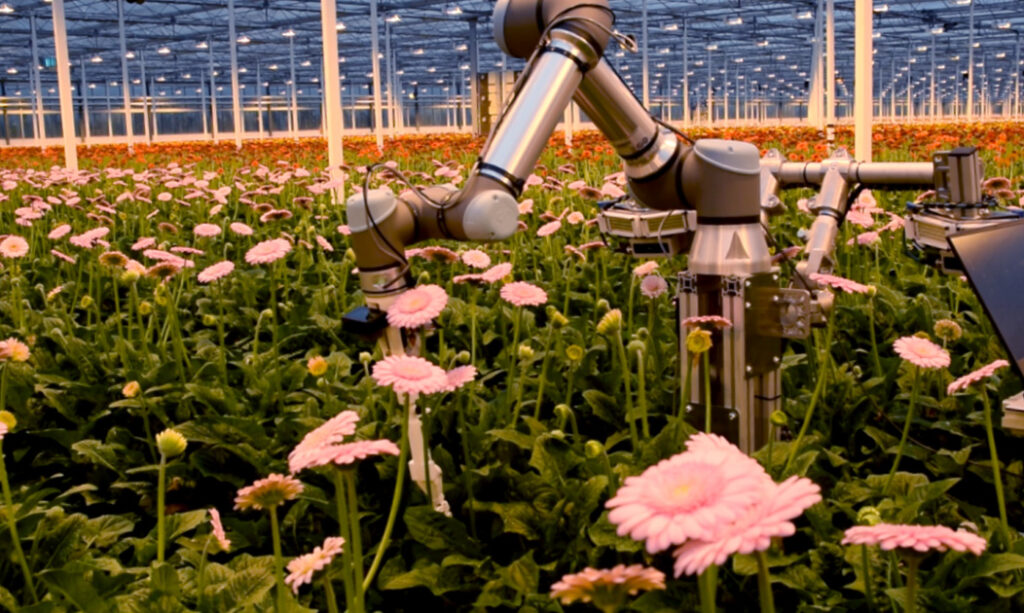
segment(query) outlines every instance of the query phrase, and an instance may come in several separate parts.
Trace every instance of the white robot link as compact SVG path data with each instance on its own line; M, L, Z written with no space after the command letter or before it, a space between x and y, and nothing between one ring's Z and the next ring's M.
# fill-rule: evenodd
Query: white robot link
M614 16L606 0L498 0L493 14L496 43L508 54L528 62L462 191L438 187L412 190L415 195L401 200L388 189L365 190L347 200L348 222L367 305L345 316L346 327L356 332L377 337L386 355L407 353L416 339L388 326L383 314L396 297L414 285L404 249L423 240L501 241L517 231L517 199L568 104L574 99L622 158L631 202L619 220L620 236L645 227L652 236L632 236L649 246L669 218L690 238L688 268L680 275L679 304L681 318L693 315L724 315L734 326L715 332L710 381L711 408L703 406L703 384L692 386L690 417L703 425L705 410L711 410L713 428L749 452L768 442L768 415L780 405L780 367L783 338L804 337L830 304L828 291L808 281L810 273L831 269L830 254L853 191L859 188L934 187L944 172L934 163L859 163L841 154L821 163L789 163L772 154L761 160L759 150L750 143L711 139L694 141L651 116L602 55L610 40L635 48L631 40L614 32ZM816 220L810 233L798 288L781 288L762 222L762 211L777 206L779 189L820 185ZM415 406L410 417L412 478L433 496L434 508L446 513L439 468L429 460ZM681 364L690 362L683 343ZM660 225L651 221L651 216L664 218Z

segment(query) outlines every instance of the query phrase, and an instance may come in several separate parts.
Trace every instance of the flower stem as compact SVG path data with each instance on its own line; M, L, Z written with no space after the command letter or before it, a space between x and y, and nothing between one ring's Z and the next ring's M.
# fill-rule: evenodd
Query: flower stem
M159 563L163 563L165 559L166 532L165 517L166 456L161 452L158 472L157 513L158 511L157 524L158 539L157 560Z
M770 577L769 571L766 558L764 551L758 551L756 556L758 563L758 577L760 604L761 613L774 613L775 609Z
M513 337L513 342L509 349L509 373L508 384L509 384L507 396L510 409L515 395L515 389L517 376L518 356L518 351L522 314L522 307L517 307L514 324ZM512 420L511 427L515 427L517 420L518 414L515 414Z
M869 330L872 349L873 364L875 369L875 376L884 376L880 362L876 338L874 304L874 299L872 296L869 300L869 307L868 311L869 319Z
M703 364L703 370L705 394L705 433L711 433L712 429L712 404L710 378L710 365L709 352L705 351L702 358Z
M463 459L465 467L463 473L469 506L470 532L474 539L477 539L477 534L475 508L475 499L473 489L473 475L474 465L469 446L469 431L465 416L466 408L466 404L463 400L461 410L457 411L458 426L461 434L460 438L462 443Z
M400 453L398 461L396 480L390 509L384 532L370 567L363 581L362 588L364 592L371 585L383 559L384 553L389 544L402 496L409 451L408 418L410 407L410 402L407 396L405 402L405 411L402 418L402 428Z
M553 340L554 332L554 326L549 323L549 328L547 337L545 342L544 353L538 383L537 399L534 408L534 419L539 419L546 381L546 375L551 353L550 349Z
M274 553L274 563L277 605L279 611L285 611L285 588L283 574L283 559L281 545L280 531L277 513L277 507L270 507L269 510L271 521L273 551Z
M7 516L8 527L18 560L25 578L26 586L35 604L39 602L30 570L22 547L17 529L12 495L7 474L2 446L4 440L0 437L0 485L2 489L4 500L4 509ZM0 395L0 403L4 399Z
M1002 482L992 419L992 413L987 391L983 388L981 392L983 403L986 431L990 452L994 484L998 503L1001 526L1001 530L1005 548L1009 549L1011 542Z
M365 608L364 602L365 592L363 585L363 562L361 538L361 531L358 510L358 501L356 493L356 478L355 469L347 469L343 471L347 492L351 539L351 555L355 594L354 602L355 610L351 613L362 613Z
M917 609L918 568L920 560L915 557L907 558L907 573L906 596L906 602L905 613L915 613Z
M897 454L883 489L883 495L887 493L897 471L909 433L912 421L918 393L920 374L920 368L915 366L910 402L900 442L898 447Z
M874 598L873 580L871 570L869 563L868 553L866 545L861 545L861 557L863 577L865 588L865 596L867 603L867 607L869 611L873 611L875 603Z
M622 340L621 331L618 331L614 340L620 360L626 403L626 418L629 425L632 448L635 454L639 451L639 437L635 421L632 399L631 385L630 380L631 374L628 365L628 360Z
M344 540L344 546L342 550L342 577L345 593L346 611L354 611L356 589L353 582L352 549L351 524L348 518L349 514L345 484L340 470L335 470L334 475L334 481L337 521L339 525L339 534Z
M642 428L642 432L645 439L650 439L650 430L648 420L648 410L646 394L645 369L644 366L644 356L642 351L637 351L637 358L638 396L638 401L640 409L640 416Z
M801 443L809 428L817 402L823 392L827 363L826 359L820 358L816 385L805 414L803 423L796 439L792 444L783 471L783 476L787 473L799 449ZM833 334L835 313L828 319L824 349L825 353L830 351L831 341Z
M328 610L329 613L338 613L337 600L331 581L330 573L324 573L323 581Z
M687 363L687 369L684 381L684 385L681 394L678 417L681 420L685 419L686 410L689 400L691 389L692 374L696 364L696 356L692 360Z
M717 581L718 567L715 565L710 565L705 571L698 576L698 584L700 597L701 613L715 613L716 609L716 601Z

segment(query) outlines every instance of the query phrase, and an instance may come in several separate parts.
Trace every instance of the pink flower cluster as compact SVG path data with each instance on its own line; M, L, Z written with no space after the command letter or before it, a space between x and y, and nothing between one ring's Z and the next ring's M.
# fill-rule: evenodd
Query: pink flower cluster
M821 500L819 487L806 478L794 477L780 484L775 483L760 464L718 435L699 433L690 438L686 451L654 465L638 476L629 477L606 506L610 509L609 520L618 526L618 534L645 542L647 551L653 554L675 546L675 575L700 573L710 565L721 564L733 553L749 553L766 549L772 538L792 535L796 531L792 520Z

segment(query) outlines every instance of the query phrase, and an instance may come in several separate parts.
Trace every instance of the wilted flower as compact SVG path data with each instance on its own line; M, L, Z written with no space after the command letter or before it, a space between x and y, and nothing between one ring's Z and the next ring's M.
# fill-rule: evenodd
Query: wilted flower
M963 331L960 325L955 321L948 319L940 319L935 322L933 330L936 336L946 342L954 342L962 337Z
M551 587L551 597L560 599L562 603L567 605L576 601L591 602L597 608L608 611L617 611L623 606L627 595L634 596L641 591L665 589L665 576L661 571L637 564L628 566L620 564L610 569L596 569L589 567L578 573L565 575Z
M256 481L252 484L238 490L235 500L235 510L242 510L254 509L260 510L281 506L284 502L296 499L304 490L302 483L292 477L279 474L272 474L267 477Z

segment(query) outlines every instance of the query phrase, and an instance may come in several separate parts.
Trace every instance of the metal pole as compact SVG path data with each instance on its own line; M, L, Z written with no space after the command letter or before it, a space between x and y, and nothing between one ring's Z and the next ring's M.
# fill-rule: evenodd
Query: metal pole
M150 104L149 95L152 91L149 89L149 83L146 76L145 65L144 52L139 51L140 69L140 80L143 96L143 112L144 134L147 142L152 144L153 140L150 123L150 113L149 108Z
M257 125L259 137L262 138L264 131L264 124L262 103L263 97L263 90L261 74L261 63L257 60L256 67L256 86L255 90L256 94L257 116Z
M338 62L338 33L336 27L336 0L321 0L321 17L323 48L323 87L325 103L325 120L327 133L329 173L331 181L338 185L333 190L336 205L344 202L345 190L342 182L343 174L341 167L344 161L342 135L343 121Z
M383 127L380 66L379 59L379 37L378 0L370 0L371 56L373 99L373 112L374 130L376 137L376 142L379 150L383 151Z
M713 78L712 73L710 45L707 51L707 117L709 125L713 123L714 119L713 94L713 89L712 82Z
M155 80L150 77L149 86L149 98L151 99L150 112L152 119L152 140L155 140L159 136L158 115L158 105L157 105Z
M235 21L234 0L228 0L229 34L229 41L231 80L234 137L236 149L241 149L244 126L240 101L240 94L238 70L236 32Z
M967 116L972 119L974 118L974 37L975 32L974 1L972 0L970 4L969 15L969 38L968 61L967 105Z
M469 50L470 54L470 89L472 132L475 135L479 135L482 130L482 120L481 105L479 87L479 44L476 19L469 22L470 36Z
M291 111L293 139L297 141L299 128L298 123L297 94L297 84L295 66L294 39L294 35L289 38L290 75L291 81Z
M68 51L64 4L63 0L52 0L53 29L60 104L61 121L65 158L65 167L73 172L79 171L77 152L75 142L75 134L74 115L71 88L70 61L68 55Z
M209 71L210 105L212 141L216 142L219 136L218 123L217 95L212 45L212 40L208 38L207 43L208 51Z
M202 125L202 132L205 137L209 132L209 123L207 117L207 105L206 86L205 71L201 69L199 83L201 111Z
M649 64L649 54L648 43L649 39L648 26L648 0L642 0L642 20L641 39L642 61L642 82L643 94L642 99L644 107L650 109L650 103Z
M683 101L683 122L684 126L689 126L690 122L689 84L688 40L688 22L684 22L683 43L683 93L682 97Z
M868 162L872 161L872 129L873 39L872 32L873 0L856 0L855 9L855 80L854 84L855 152L857 160Z
M1015 58L1014 62L1015 84L1015 89L1013 115L1015 117L1019 116L1021 112L1020 100L1021 96L1021 76L1020 53L1021 48L1020 37L1020 33L1016 32Z
M826 13L826 80L826 107L825 111L827 137L830 144L834 144L834 129L836 121L836 90L835 67L835 35L834 0L827 0Z
M107 121L108 133L108 137L113 137L112 116L112 111L110 91L110 83L105 84Z
M385 68L387 84L386 94L387 92L386 102L388 113L388 123L389 133L393 139L396 133L395 129L394 84L392 60L393 61L391 42L391 23L386 21L385 24Z
M930 57L931 69L930 92L930 109L932 121L937 118L936 105L936 54L935 50L936 44L936 39L933 33Z
M87 91L86 64L87 61L83 56L80 60L80 69L81 78L80 91L82 106L82 126L81 137L83 144L88 145L88 142L91 137L91 133Z
M131 106L130 83L128 68L127 48L125 31L124 2L120 0L117 0L119 41L123 103L124 108L125 132L128 148L131 153L133 149L134 131L132 110Z
M912 74L911 51L908 51L907 76L907 107L906 116L908 120L912 120L914 117L913 101L912 100L913 89Z
M43 103L41 80L41 70L39 62L36 27L36 19L35 15L30 15L31 35L32 67L34 70L34 84L37 114L36 119L36 138L40 147L44 147L44 141L46 137L45 120L45 111Z

